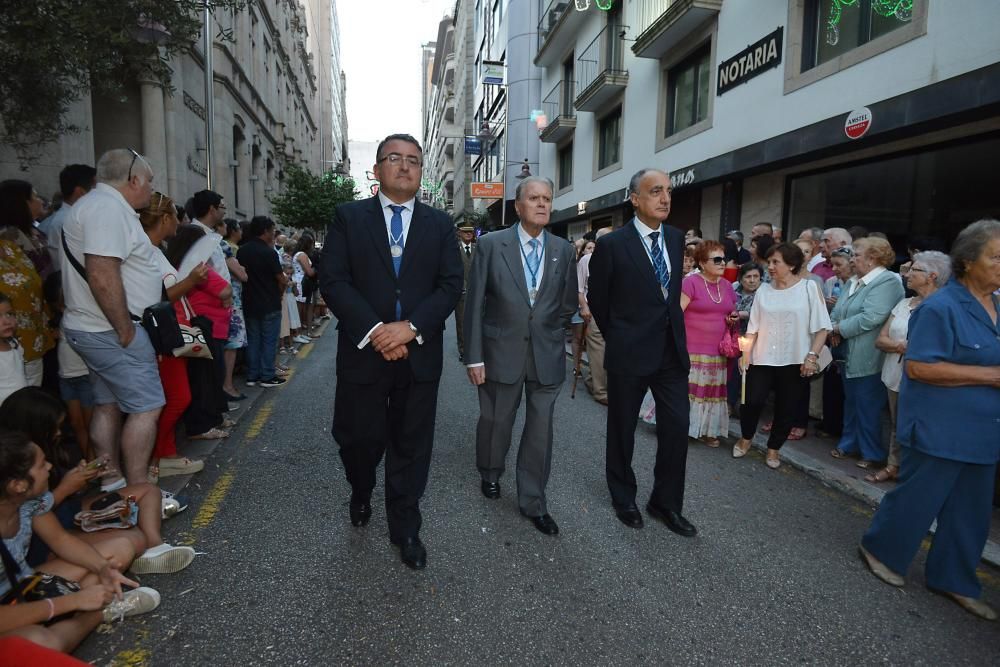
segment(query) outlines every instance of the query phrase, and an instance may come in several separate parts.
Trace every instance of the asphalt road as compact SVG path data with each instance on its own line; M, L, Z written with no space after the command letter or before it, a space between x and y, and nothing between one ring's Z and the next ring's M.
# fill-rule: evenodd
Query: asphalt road
M902 590L886 586L867 573L855 549L872 513L865 507L787 467L770 471L758 454L734 461L727 450L691 445L685 514L701 531L696 539L680 538L650 518L641 532L626 528L613 517L603 476L605 409L583 393L571 401L567 384L559 398L549 509L562 531L556 538L541 535L517 512L513 477L505 476L499 502L481 497L472 440L478 403L455 353L452 328L446 334L446 365L440 392L434 457L423 509L429 568L419 573L407 569L389 544L379 481L371 524L363 530L350 527L347 508L349 490L329 432L335 384L336 334L332 327L295 366L293 379L283 388L269 390L187 490L193 507L164 525L168 541L192 542L202 554L189 569L174 575L147 575L143 582L160 590L163 601L157 612L123 622L88 639L76 655L99 665L572 664L1000 664L1000 626L978 620L924 587L922 553ZM635 461L642 502L651 488L653 428L640 424ZM1000 607L1000 576L988 569L984 599Z

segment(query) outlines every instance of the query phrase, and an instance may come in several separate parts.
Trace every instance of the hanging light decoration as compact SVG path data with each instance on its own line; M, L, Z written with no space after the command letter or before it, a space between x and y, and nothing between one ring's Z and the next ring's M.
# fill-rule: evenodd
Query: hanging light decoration
M909 22L912 17L913 0L870 0L872 10L877 14L885 18L894 16L898 20L902 22ZM858 6L859 0L832 0L827 27L826 40L829 45L834 46L839 43L839 25L844 7Z
M590 9L591 0L575 0L575 9L578 11L586 11Z
M614 3L614 0L595 0L597 7L603 11L609 11L612 7Z

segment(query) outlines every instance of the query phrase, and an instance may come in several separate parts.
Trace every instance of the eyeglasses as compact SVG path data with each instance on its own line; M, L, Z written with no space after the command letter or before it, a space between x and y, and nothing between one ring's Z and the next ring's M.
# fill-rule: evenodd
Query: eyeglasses
M405 156L395 153L390 153L382 158L379 162L388 162L392 165L397 166L404 162L409 166L415 168L422 166L422 160L415 156Z
M131 182L132 170L136 161L140 156L134 149L130 148L128 150L132 153L133 157L128 171L127 182Z
M722 265L726 263L725 258L720 256L715 256L708 258L713 264L718 265Z

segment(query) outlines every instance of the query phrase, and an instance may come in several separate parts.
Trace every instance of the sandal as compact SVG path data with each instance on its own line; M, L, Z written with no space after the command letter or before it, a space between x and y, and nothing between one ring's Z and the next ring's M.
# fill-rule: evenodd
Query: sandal
M834 448L834 449L830 451L830 456L836 459L844 459L849 458L849 455L838 448Z
M707 446L713 448L718 448L721 443L718 438L705 436L698 439L701 442Z
M773 421L770 421L760 428L760 432L765 434L770 433L773 428Z
M885 466L885 461L876 461L864 459L860 459L856 464L857 468L866 469L880 468Z
M881 470L867 475L864 478L865 481L873 484L897 480L898 476L898 469L887 466Z
M801 440L805 437L807 432L805 428L796 427L791 429L790 433L787 440L796 441Z
M187 436L189 440L213 440L226 438L230 435L227 431L217 428L213 428L203 433L191 436Z

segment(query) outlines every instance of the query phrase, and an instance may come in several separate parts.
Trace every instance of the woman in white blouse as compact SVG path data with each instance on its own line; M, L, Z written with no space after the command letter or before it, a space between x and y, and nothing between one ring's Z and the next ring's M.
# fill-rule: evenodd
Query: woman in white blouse
M903 356L906 351L909 319L912 312L928 297L948 282L951 276L951 261L949 255L936 251L927 251L914 254L908 276L908 287L916 292L916 296L904 298L893 309L875 341L876 348L886 353L882 369L881 379L887 390L891 422L889 453L885 468L865 476L865 482L878 483L894 480L898 477L900 462L900 447L897 441L895 429L899 391L903 369Z
M741 411L741 437L733 447L733 457L740 458L748 452L769 393L775 391L775 408L773 426L768 439L767 465L774 470L780 466L779 450L787 439L792 427L798 397L808 379L819 371L818 358L832 325L821 293L813 281L803 280L800 275L804 264L804 256L800 248L791 243L780 243L769 249L766 258L770 283L762 285L757 292L750 314L747 335L751 340L751 350L743 359L748 359L746 401Z

